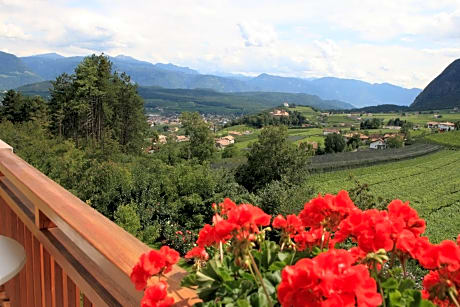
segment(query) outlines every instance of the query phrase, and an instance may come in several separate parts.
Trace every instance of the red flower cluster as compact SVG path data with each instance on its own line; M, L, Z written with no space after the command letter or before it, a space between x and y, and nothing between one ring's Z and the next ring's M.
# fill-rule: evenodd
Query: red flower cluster
M304 205L304 209L300 212L299 216L304 226L307 227L317 228L322 227L329 231L335 231L340 222L352 212L358 209L357 208L349 197L348 193L343 190L336 195L327 194L323 197L320 195Z
M427 239L423 238L418 240L414 245L415 247L413 252L421 265L428 269L433 269L425 277L423 283L424 289L422 292L423 297L431 300L439 306L454 306L452 296L460 303L460 234L457 239L457 243L447 240L435 245L429 243Z
M174 299L167 296L167 282L161 281L153 286L148 288L145 292L143 299L141 301L141 307L168 307L174 305Z
M130 276L131 280L135 285L136 289L143 290L147 286L147 282L150 277L154 275L167 273L171 270L173 265L177 263L180 257L179 253L172 249L167 246L163 246L159 251L155 250L151 250L150 252L142 254L140 258L138 263L134 266L133 270Z
M404 203L400 200L394 200L388 206L388 210L381 211L374 209L363 211L359 210L355 210L339 224L338 230L335 234L333 243L340 242L351 236L358 244L358 247L366 253L373 252L382 249L388 251L392 251L395 247L403 253L410 254L412 249L409 245L413 244L425 230L425 221L419 217L416 211L409 206L408 202Z
M301 220L297 215L293 214L290 214L292 215L288 215L285 219L281 214L276 217L275 217L272 223L273 228L277 229L281 229L286 233L292 238L297 234L303 231L304 231L305 227L302 225L302 221Z
M293 238L296 243L297 250L302 251L306 249L307 248L311 250L314 246L320 246L322 241L323 243L328 241L330 237L330 233L321 228L314 228L316 229L311 229L308 231L303 231L298 234Z
M221 215L216 213L213 219L213 226L206 224L200 232L198 239L196 242L200 247L212 246L221 242L225 242L233 237L239 240L247 239L251 240L253 238L253 234L259 232L259 226L265 226L270 224L271 216L263 212L263 210L250 204L246 204L236 205L228 199L225 199L224 203L219 205Z
M370 277L367 267L364 265L354 265L355 259L348 251L331 249L327 252L323 253L312 259L305 258L300 260L293 266L288 266L283 269L282 274L282 280L278 288L278 299L283 307L287 307L308 306L377 306L382 303L382 298L377 292L377 288L375 280Z
M202 247L196 246L198 247L195 247L191 250L185 255L185 258L189 259L194 258L204 261L207 261L209 258L209 256L205 249Z

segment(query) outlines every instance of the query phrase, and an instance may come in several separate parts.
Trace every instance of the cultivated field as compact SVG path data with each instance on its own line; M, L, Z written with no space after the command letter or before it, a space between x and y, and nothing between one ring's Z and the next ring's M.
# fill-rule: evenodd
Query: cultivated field
M404 201L410 201L411 204L427 222L427 234L432 240L437 241L448 238L453 239L460 233L460 151L450 150L444 150L436 153L413 159L367 167L312 175L309 180L313 183L317 192L326 193L335 193L342 189L351 189L354 185L353 181L348 178L350 174L363 183L369 184L372 193L385 199L393 199L398 198Z
M456 130L458 131L454 131L442 133L433 134L426 137L427 140L447 146L456 147L460 147L460 130Z

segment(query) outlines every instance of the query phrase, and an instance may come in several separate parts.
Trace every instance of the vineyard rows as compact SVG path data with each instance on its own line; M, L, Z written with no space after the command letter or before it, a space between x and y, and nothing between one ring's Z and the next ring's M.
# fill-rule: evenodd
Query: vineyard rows
M348 178L350 174L363 183L369 184L371 193L386 199L393 199L398 198L404 201L410 201L411 205L418 210L419 214L427 220L427 236L436 241L449 238L454 238L460 231L460 151L445 150L433 154L409 160L368 167L357 168L350 170L338 171L313 175L311 179L317 192L326 193L335 193L342 189L348 189L354 186L354 182Z

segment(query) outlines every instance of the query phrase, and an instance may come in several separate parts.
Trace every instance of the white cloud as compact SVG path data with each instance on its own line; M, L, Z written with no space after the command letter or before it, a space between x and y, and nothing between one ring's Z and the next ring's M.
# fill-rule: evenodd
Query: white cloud
M360 78L372 82L388 82L411 87L423 87L460 54L460 2L456 0L398 1L350 0L346 1L330 0L314 1L292 0L281 1L273 0L257 1L235 0L159 0L153 1L131 0L66 1L62 0L0 0L0 47L21 56L45 52L56 52L66 55L79 55L102 51L112 55L125 54L144 60L155 62L170 62L191 67L204 72L238 72L253 75L265 72L288 76L310 77L331 75L348 78Z
M242 37L245 43L245 46L250 47L264 47L269 46L277 40L277 36L275 30L270 26L255 22L243 22L237 24L240 31Z

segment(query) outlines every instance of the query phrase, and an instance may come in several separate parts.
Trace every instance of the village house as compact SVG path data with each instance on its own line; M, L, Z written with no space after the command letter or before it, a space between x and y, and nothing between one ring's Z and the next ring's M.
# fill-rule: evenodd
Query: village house
M369 140L369 137L368 136L364 134L360 134L359 136L360 140L364 142Z
M289 107L289 103L288 102L284 102L283 105L285 107Z
M229 144L234 144L235 140L233 136L229 135L223 137L220 139L225 139L229 141L231 143Z
M269 113L273 116L289 116L289 113L288 112L283 110L276 109L273 111Z
M427 127L432 129L434 128L438 128L438 124L440 123L436 122L427 122Z
M383 139L373 139L370 144L369 147L371 149L385 149L387 145Z
M323 135L325 136L329 134L334 134L332 133L340 134L340 130L336 129L325 128L327 129L323 129Z
M217 147L221 149L226 147L230 145L231 144L232 144L229 139L223 138L219 138L215 139L216 148Z
M455 124L450 122L443 122L438 124L438 129L441 131L448 131L455 130Z

